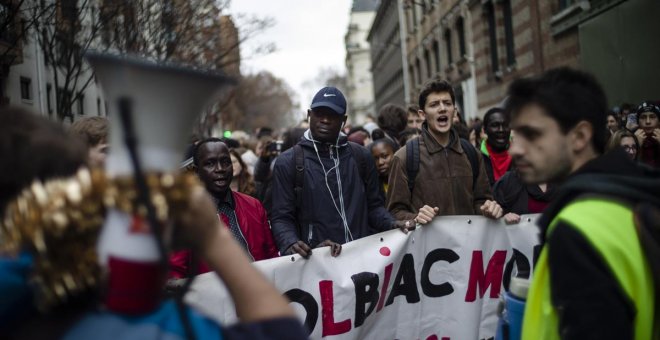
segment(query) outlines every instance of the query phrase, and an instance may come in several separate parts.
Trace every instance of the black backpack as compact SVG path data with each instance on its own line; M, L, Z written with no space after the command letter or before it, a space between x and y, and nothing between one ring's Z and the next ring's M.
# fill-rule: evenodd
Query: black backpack
M408 176L408 186L411 194L414 188L414 183L416 176L419 171L420 155L420 146L419 137L409 140L406 144L406 172ZM479 172L479 167L477 150L472 146L468 140L461 138L460 139L461 146L465 152L471 166L473 177L473 187L475 186Z

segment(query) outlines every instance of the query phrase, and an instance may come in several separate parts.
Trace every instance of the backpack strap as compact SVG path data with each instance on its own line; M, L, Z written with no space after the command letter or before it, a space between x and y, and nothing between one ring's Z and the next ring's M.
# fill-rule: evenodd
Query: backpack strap
M419 170L420 156L420 147L419 138L413 138L406 143L406 171L408 179L408 187L410 192L412 193L416 176Z
M408 179L408 186L411 194L414 188L414 181L419 170L420 156L420 147L419 138L410 139L406 144L406 171ZM473 177L473 188L476 183L479 172L478 157L476 149L465 139L461 138L460 141L462 147L466 154L471 166Z
M348 143L350 147L352 155L356 161L358 168L359 175L362 180L364 185L366 186L366 177L367 169L366 161L362 152L361 148L363 147L358 144L350 141Z
M467 140L463 138L460 138L461 147L464 150L469 161L472 169L473 179L473 188L475 186L479 172L479 165L477 157L478 157L477 151L473 145Z
M298 144L293 146L294 151L295 167L294 187L295 203L296 218L298 221L300 211L302 204L303 199L304 177L304 155L302 147ZM302 232L301 227L299 223L297 223L298 235L300 238Z

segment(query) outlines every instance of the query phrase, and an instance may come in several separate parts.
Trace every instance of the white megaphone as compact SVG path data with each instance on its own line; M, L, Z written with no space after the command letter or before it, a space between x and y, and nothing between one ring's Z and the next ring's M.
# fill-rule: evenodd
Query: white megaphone
M134 171L130 153L125 143L124 132L120 114L128 102L134 133L137 139L136 152L143 171L164 173L177 171L195 120L206 106L223 91L228 94L232 80L226 77L170 65L161 65L136 58L87 52L86 57L93 69L104 93L108 106L108 115L110 123L110 153L106 160L106 172L109 177L133 175ZM154 236L150 233L136 232L131 224L135 223L135 217L118 210L107 211L106 219L98 243L98 254L100 265L108 270L108 284L106 296L106 307L116 312L138 314L155 308L161 296L160 285L164 270L160 264L161 254Z

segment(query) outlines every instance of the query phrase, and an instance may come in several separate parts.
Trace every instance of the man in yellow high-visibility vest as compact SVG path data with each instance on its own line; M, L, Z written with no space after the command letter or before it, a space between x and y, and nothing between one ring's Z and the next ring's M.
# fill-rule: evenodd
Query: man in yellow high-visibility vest
M604 92L594 77L587 73L560 67L534 78L520 79L513 82L509 89L506 111L510 116L514 137L509 151L523 180L528 183L563 183L555 200L546 210L540 221L542 250L536 266L527 300L523 324L522 339L652 339L654 330L655 294L653 277L635 228L633 209L638 202L649 202L660 205L660 176L650 176L651 170L640 167L627 158L622 149L603 155L607 137L606 122L607 100Z

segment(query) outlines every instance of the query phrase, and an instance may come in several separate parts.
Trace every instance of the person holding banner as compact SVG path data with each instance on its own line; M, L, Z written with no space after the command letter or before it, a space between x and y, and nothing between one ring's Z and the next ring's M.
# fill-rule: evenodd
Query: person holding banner
M370 235L377 232L392 229L403 223L395 221L384 207L382 193L374 161L367 149L355 143L348 142L346 135L340 132L346 121L346 98L336 87L324 87L316 93L308 111L309 128L299 143L279 156L273 170L273 189L272 230L281 254L299 254L306 258L310 256L314 247L331 246L332 256L338 256L341 250L341 244Z
M429 222L437 215L472 215L479 214L496 219L502 216L502 209L493 199L484 164L483 158L479 156L476 149L466 140L460 138L456 130L452 128L453 120L456 113L454 89L447 81L435 80L427 84L422 90L419 96L420 114L426 119L422 126L422 135L409 141L404 148L399 149L392 160L387 197L387 207L397 220L414 220L418 223L425 224Z
M522 330L522 339L651 339L660 336L657 304L659 275L657 255L649 255L651 249L658 250L657 237L657 218L648 218L660 208L660 173L637 165L620 149L603 155L609 132L602 128L606 123L607 101L604 91L595 78L588 73L568 68L558 68L536 77L516 80L510 85L506 107L515 136L509 151L515 161L519 175L527 184L562 183L553 202L547 207L538 223L541 230L542 249L535 267L525 309Z

